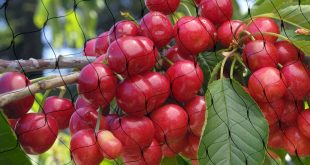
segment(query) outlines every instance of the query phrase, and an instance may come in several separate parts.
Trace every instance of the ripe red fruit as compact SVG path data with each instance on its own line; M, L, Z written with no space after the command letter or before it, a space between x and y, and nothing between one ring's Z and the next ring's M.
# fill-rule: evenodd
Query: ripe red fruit
M71 136L80 130L87 129L92 128L90 129L95 129L96 123L98 117L98 113L96 110L89 107L84 107L76 110L72 115L70 119L69 125ZM103 116L101 117L100 126L100 130L109 128L108 127L108 124L107 119Z
M310 91L310 73L307 72L307 68L301 63L303 62L297 61L299 62L292 63L283 67L281 70L283 80L287 88L287 90L286 97L287 95L290 100L303 100L303 99Z
M102 33L97 37L95 45L95 50L96 54L101 55L106 53L109 46L109 32L107 31Z
M73 135L70 143L70 147L71 153L73 160L76 165L99 165L101 161L102 161L104 157L103 156L100 152L100 148L97 142L97 141L94 130L90 129L84 129L86 130L81 130L76 133Z
M249 32L253 35L256 40L262 40L272 42L272 43L276 41L278 37L265 34L261 34L264 32L269 32L279 34L280 32L279 26L276 23L273 19L269 18L256 18L250 23L246 29ZM247 38L247 42L251 41L249 40L251 39Z
M194 62L195 60L196 55L182 55L179 51L177 46L176 45L170 48L166 51L164 53L165 57L169 59L171 62L176 63L176 62L185 60L189 60ZM170 64L164 60L163 62L163 66L166 70L167 69L170 67Z
M196 96L195 98L185 104L184 108L186 111L189 117L189 126L191 133L193 133L195 135L200 137L201 135L203 126L205 121L206 105L205 101L205 97L201 96Z
M157 48L161 48L168 44L171 39L173 36L173 26L167 16L159 12L149 12L148 14L144 15L144 16L141 20L140 24L141 30L143 35L149 38L153 41Z
M84 98L80 96L79 95L75 102L75 109L77 109L85 107L89 107L93 109L97 109L100 107L95 105L94 105L89 102Z
M97 133L97 138L100 149L100 151L105 158L112 159L116 159L121 154L122 150L122 145L120 141L112 134L112 132L106 130L102 130Z
M135 22L126 20L123 20L118 22L110 28L108 36L109 41L109 45L110 44L117 39L128 36L138 36L140 32L140 28L139 27Z
M186 60L185 61L181 61L176 63L169 68L166 73L171 85L171 91L172 95L177 101L184 102L188 101L194 98L202 86L203 80L204 80L203 75L203 73L198 64L194 64L193 62Z
M148 9L148 10L153 11L157 11L162 13L166 15L168 15L176 11L180 3L180 0L145 0L145 4Z
M52 146L56 139L57 138L58 130L57 122L53 117L49 116L45 116L44 114L33 113L29 113L27 114L26 114L21 117L16 125L16 127L15 131L19 142L26 153L35 155L40 154L46 151Z
M98 63L103 64L107 59L107 54L106 53L104 54L100 55L102 56L97 57L95 61L92 63Z
M305 156L310 155L310 139L305 136L299 131L297 127L294 126L289 128L285 131L285 135L283 138L283 143L284 149L286 149L289 154L294 155L298 154L298 156Z
M301 101L291 101L287 100L285 103L283 113L280 120L281 120L281 122L287 125L295 125L296 123L297 118L299 114L300 114L303 109L303 102Z
M239 20L229 20L225 22L217 29L218 42L219 41L223 47L229 47L231 42L232 44L233 40L235 40L239 39L239 34L246 28L246 24L242 22Z
M26 88L29 84L30 86L30 82L24 74L17 72L9 72L2 74L0 78L0 94L12 91L17 89ZM12 118L16 119L28 112L32 105L34 101L34 97L32 96L28 96L24 98L14 101L8 104L3 107L4 111L8 118Z
M8 119L8 123L13 130L14 130L17 123L19 119Z
M154 107L157 108L159 107L166 101L170 94L170 83L166 76L158 72L149 72L143 75L143 76L145 80L149 82L152 89L153 93L149 101L152 103L154 102Z
M148 147L151 143L154 137L155 130L152 121L148 118L143 116L143 117L124 116L116 119L111 123L111 130L115 137L119 139L122 143L124 152L140 152L144 149Z
M188 142L186 137L184 135L181 139L171 140L167 141L163 144L161 148L162 148L163 156L168 157L174 157L179 153L184 150L184 149L186 146Z
M44 113L48 116L51 116L55 118L57 122L59 130L60 129L64 129L68 127L69 125L69 121L74 111L75 110L71 101L71 100L65 98L61 98L54 96L50 96L52 97L49 97L45 100L43 108Z
M277 49L278 53L279 63L283 65L290 64L290 63L298 61L300 57L299 58L299 53L297 48L292 44L287 41L277 41L279 42L275 42L275 44L274 44Z
M248 88L252 97L257 101L260 102L273 102L278 100L282 98L285 93L286 89L285 85L280 76L280 72L278 69L271 67L264 67L254 72L251 76L248 82Z
M154 100L151 100L154 95L153 91L152 86L144 77L140 75L137 75L132 77L128 78L119 85L117 89L116 96L116 101L119 107L125 112L129 115L138 116L142 116L149 113L155 108L155 104Z
M194 0L197 6L198 5L199 5L201 1L202 0Z
M156 139L160 142L164 142L165 141L167 142L173 140L180 139L184 137L187 131L188 125L188 116L184 109L181 107L177 105L173 104L168 104L154 111L151 115L151 120L153 121L155 129L155 135Z
M232 0L202 0L199 4L199 15L208 19L212 21L214 24L219 25L225 22L226 21L231 20L233 12Z
M95 38L93 39L88 40L85 44L84 51L84 55L87 56L93 56L95 57L100 55L101 54L97 54L95 51L95 47L96 41L97 39Z
M267 120L269 125L272 125L278 122L280 119L283 113L284 108L284 104L285 104L283 99L280 99L273 102L267 103L269 102L264 102L258 103L259 106L264 115Z
M268 146L274 148L274 149L278 149L283 148L283 138L285 138L284 135L284 130L280 129L278 125L276 124L272 126L275 129L272 131L270 130L268 142Z
M78 89L79 93L91 103L97 106L99 106L106 107L111 101L114 98L117 84L117 81L113 73L109 68L109 67L103 64L95 63L86 65L82 70L81 70L78 82Z
M108 62L111 69L115 72L121 74L125 76L132 76L151 70L155 66L158 54L158 52L154 45L153 41L145 37L124 37L111 44L108 50Z
M197 154L198 156L198 150L199 146L200 136L196 136L192 134L189 134L187 138L187 143L185 147L181 153L183 155L189 159L193 160L197 160L198 159Z
M309 138L310 138L310 112L309 110L310 109L306 110L300 113L300 114L297 119L297 124L299 129L301 133Z
M185 16L181 18L180 18L176 24L174 28L174 35L180 52L185 55L196 55L201 52L208 49L212 49L215 45L217 36L216 35L216 29L212 22L202 17Z
M247 65L253 72L261 68L266 67L275 67L276 69L279 60L277 50L275 46L272 43L259 40L255 41L252 41L245 45L242 56L244 61Z

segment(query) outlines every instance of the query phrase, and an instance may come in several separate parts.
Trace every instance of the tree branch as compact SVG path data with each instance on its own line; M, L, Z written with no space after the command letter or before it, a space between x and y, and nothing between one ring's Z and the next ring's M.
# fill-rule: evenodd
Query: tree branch
M75 83L78 81L78 78L80 74L81 73L77 72L72 74L63 76L57 76L57 77L46 80L42 80L30 85L29 86L22 89L20 89L1 94L0 97L0 107L2 107L11 102L17 100L21 99L30 95L34 95L36 93L49 89L53 89L53 88L62 86Z
M17 71L22 72L20 71L28 72L41 71L47 69L68 68L81 68L88 64L92 62L97 58L93 57L89 57L83 56L76 57L72 56L72 57L59 56L58 58L50 59L32 59L32 58L28 60L16 60L12 61L6 60L1 60L0 58L0 73L12 71Z

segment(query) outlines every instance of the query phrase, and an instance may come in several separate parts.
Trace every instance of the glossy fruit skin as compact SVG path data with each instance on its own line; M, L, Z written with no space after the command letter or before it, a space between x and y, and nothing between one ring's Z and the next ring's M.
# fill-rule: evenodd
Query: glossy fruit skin
M166 73L171 85L171 93L172 95L177 101L184 102L188 101L194 98L202 86L203 80L204 80L203 73L201 69L197 63L196 66L193 62L186 60L182 61L180 61L176 63L169 68Z
M144 149L151 145L155 132L154 126L152 122L149 118L143 116L143 117L124 116L116 119L111 123L111 131L114 135L116 138L120 140L123 146L123 151L126 152L133 152L131 153L140 152Z
M294 127L291 127L286 130L285 131L285 135L283 139L283 143L284 147L289 154L294 155L298 154L298 156L306 156L310 154L310 139L305 136L299 131L297 127L293 126Z
M284 99L280 99L273 102L267 103L269 102L264 102L258 103L258 104L260 108L263 113L263 114L267 120L269 125L272 125L278 122L280 119L283 113L285 102L284 104Z
M14 130L17 123L19 119L8 119L8 123L12 129L13 130Z
M169 59L170 61L174 63L185 60L189 60L194 62L195 60L196 55L186 54L184 55L180 53L182 52L179 52L179 48L175 45L173 46L166 51L164 51L164 53L165 57ZM167 69L171 66L168 62L167 63L164 59L163 64L163 68Z
M148 14L144 15L144 16L141 20L140 24L141 30L143 35L149 38L153 41L157 48L161 48L168 44L173 36L173 26L167 16L159 12L149 12Z
M48 116L51 116L55 118L57 122L59 130L60 129L64 129L68 127L69 125L69 121L71 117L71 116L75 110L71 100L64 98L60 98L55 96L51 96L46 99L44 103L43 108L44 113Z
M198 5L199 5L201 1L202 0L194 0L197 6Z
M57 138L58 130L57 122L53 117L49 116L45 116L44 114L34 113L29 113L27 114L26 114L21 117L16 125L15 131L18 138L18 140L25 152L29 154L35 155L43 153L49 149L53 144Z
M186 54L197 55L201 52L205 50L208 50L213 48L216 42L217 35L216 33L216 29L212 22L202 17L185 16L181 18L180 18L174 27L174 34L179 50L182 54Z
M112 159L116 159L121 154L122 150L122 145L120 141L112 134L112 132L106 130L102 130L98 132L96 136L97 136L97 139L101 154L104 155L105 158Z
M153 11L157 11L162 13L166 15L172 14L172 13L176 11L180 3L180 0L145 0L145 4L148 9L148 10Z
M88 40L85 44L84 51L84 55L87 56L91 56L95 57L99 56L95 51L95 47L96 41L97 39L95 38L93 39Z
M123 37L130 36L138 36L140 32L140 30L139 26L134 23L133 21L123 20L118 22L110 28L108 35L109 44L113 43L115 40Z
M84 107L76 110L72 115L69 122L69 126L71 135L72 135L81 130L86 129L95 129L96 123L98 117L98 113L95 109L88 107ZM107 119L103 116L101 117L100 130L109 128L108 127L108 124Z
M174 157L179 153L184 150L184 149L186 146L188 142L186 136L185 136L181 138L175 140L175 139L170 141L166 141L161 147L163 154L163 156L168 157Z
M100 148L97 142L96 136L94 130L92 129L84 129L86 130L81 130L74 134L72 137L70 144L70 148L72 157L75 164L80 165L99 165L101 161L102 161L104 157L103 156L100 152Z
M108 50L108 62L111 69L115 72L124 76L133 76L144 72L149 71L155 66L158 54L158 51L154 45L153 41L145 37L140 36L138 37L124 37L117 40L117 42L113 42L110 46Z
M185 135L187 131L188 127L188 116L185 110L181 107L175 104L168 104L164 106L163 106L152 113L150 117L154 124L155 130L155 136L157 140L161 143L166 141L166 142L183 138Z
M282 129L276 124L272 126L275 128L275 129L269 133L268 146L274 148L274 149L278 149L283 148L283 139L285 138L284 135L284 131L283 127Z
M248 83L248 88L252 97L257 101L260 102L273 102L278 100L282 98L286 92L286 88L284 83L280 76L280 72L278 69L271 67L265 67L256 71L251 75L249 80Z
M95 50L96 54L101 55L106 53L108 49L109 45L109 32L107 31L102 33L97 37L95 45Z
M78 96L78 97L75 102L75 106L74 104L76 110L80 108L87 107L89 107L93 109L97 109L100 107L95 105L94 105L90 103L84 98L82 96Z
M155 106L153 107L158 108L166 101L170 94L170 83L166 75L162 74L158 72L149 72L143 75L144 79L148 81L150 83L153 93L150 99L150 102L154 102Z
M292 63L283 67L281 70L281 75L282 73L283 80L287 88L287 90L286 97L287 95L290 100L303 100L303 99L310 91L310 73L308 73L305 66L299 61L298 62Z
M225 21L217 30L218 40L221 44L221 45L225 47L229 47L233 40L235 40L239 39L239 34L246 28L246 24L242 22L239 20L227 20L229 21Z
M205 114L207 110L206 109L205 97L201 96L196 96L195 98L185 104L184 108L186 111L189 117L189 126L190 132L197 136L201 137L202 130L205 120Z
M248 31L253 35L256 40L263 40L268 41L274 43L277 39L277 37L269 35L263 34L261 33L264 32L269 32L279 34L280 32L279 26L276 23L273 19L269 18L264 18L258 18L254 19L254 21L250 23L246 29ZM247 42L251 41L250 40L248 37Z
M281 122L286 124L287 125L296 125L297 118L299 114L303 111L303 102L301 101L294 101L286 100L285 102L284 109L282 115L280 119Z
M99 106L106 107L112 100L114 98L117 84L117 80L109 67L103 64L95 63L86 65L81 71L80 74L78 81L78 88L79 94L80 94L92 104Z
M285 65L296 62L297 61L300 59L298 49L292 44L287 41L277 41L279 42L275 42L275 44L274 44L278 52L279 63L283 65Z
M302 134L309 138L310 138L310 113L309 109L306 110L300 113L297 119L297 122L298 128Z
M152 87L152 86L144 77L140 75L137 75L126 79L118 86L116 94L116 101L119 107L125 112L129 115L136 116L142 116L151 112L155 107L156 102L153 102L156 100L152 100L153 95L154 97L154 93Z
M17 89L26 88L29 84L30 86L30 82L24 74L17 72L9 72L2 74L0 77L0 85L1 83L0 90L0 94L12 91ZM16 119L20 117L29 111L34 101L34 97L32 96L28 96L24 98L14 101L8 104L3 107L4 111L4 112L8 118L11 118Z
M277 50L275 46L270 42L265 42L261 40L256 40L258 41L252 41L245 45L242 56L244 61L250 69L251 71L255 71L261 68L266 67L272 67L276 68L279 61Z
M187 138L187 143L185 147L181 153L183 155L188 158L192 160L197 160L198 158L198 150L200 138L200 136L196 136L192 134L189 134Z
M226 21L231 20L233 12L232 0L202 0L199 4L199 15L206 18L211 20L214 24L219 25L225 22Z

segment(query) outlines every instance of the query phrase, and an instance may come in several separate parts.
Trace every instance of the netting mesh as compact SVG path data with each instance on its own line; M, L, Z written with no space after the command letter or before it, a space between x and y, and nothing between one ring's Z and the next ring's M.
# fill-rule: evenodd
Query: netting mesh
M295 39L291 32L297 28L284 21L298 14L303 16L299 21L308 28L310 24L309 19L303 11L306 4L302 1L290 2L295 8L286 12L280 11L275 1L267 0L260 2L272 9L278 19L259 21L252 14L252 5L255 1L241 0L237 1L247 12L244 16L250 25L228 21L229 32L233 34L227 47L240 46L237 41L249 43L235 51L241 54L246 67L248 81L242 82L244 87L248 87L250 92L246 93L232 80L222 82L222 86L210 85L208 89L206 85L210 77L221 77L212 71L220 68L215 65L222 60L217 55L224 47L216 41L223 38L218 33L221 19L225 21L231 19L231 13L221 9L224 1L218 0L211 7L207 4L196 5L194 0L181 1L178 9L174 9L176 1L160 0L156 1L130 0L85 0L59 1L41 0L28 2L20 0L0 1L0 34L2 39L0 47L0 68L1 72L17 70L35 83L41 80L43 75L49 78L59 77L59 84L64 84L64 89L53 88L50 95L56 95L62 90L66 90L65 98L66 106L58 107L54 111L49 109L55 102L43 104L28 80L21 79L20 84L25 84L24 90L29 91L31 95L12 105L2 107L9 120L6 124L13 125L17 138L17 143L7 148L0 148L0 157L20 147L30 154L25 154L33 164L43 164L42 157L35 157L31 155L46 150L43 145L35 151L20 144L30 144L36 141L42 145L52 140L54 144L50 150L54 155L53 164L71 164L86 161L90 164L99 164L103 158L114 159L114 164L159 164L163 156L170 157L181 155L193 164L201 163L216 164L226 163L255 164L264 159L260 153L264 152L274 163L279 164L270 149L283 149L281 142L285 142L287 152L296 158L300 164L305 164L303 158L309 154L310 140L297 131L297 119L309 124L304 114L305 110L304 98L309 96L309 77L308 57L298 48L292 47L295 58L289 62L279 62L277 49L287 42L294 43ZM115 159L115 148L100 143L98 138L104 138L105 130L109 130L122 142L123 150L120 158ZM27 108L26 99L36 102L36 110L32 105L32 111L42 110L37 116L31 113L27 117L34 123L28 122L26 117L17 121L20 116L13 109L18 105L20 110ZM260 107L269 125L269 141L267 128L258 127L263 121L258 119L257 105ZM212 14L202 12L201 6L212 8L221 16L219 20L212 20ZM156 29L150 17L154 16L168 26L164 29ZM95 38L91 38L91 28L93 23L89 20L94 14L98 23ZM63 128L50 118L57 114L63 117L71 113L70 118L63 118L56 121L65 123ZM201 131L202 125L196 122L207 119L215 124ZM225 146L229 148L233 154L230 158L220 159L218 151L226 155ZM265 32L281 33L285 38L283 43L273 43L279 38ZM165 9L169 16L160 13L144 16L151 10ZM216 139L209 138L216 129L222 129L222 135ZM202 28L201 33L189 34L193 27ZM265 24L275 24L279 29L264 29ZM40 18L34 19L35 10L41 6ZM57 41L68 48L63 52L57 46ZM1 82L6 89L11 87L4 82L11 81L9 77ZM256 136L251 144L247 144L247 136ZM192 44L196 38L204 38L201 43ZM227 77L234 74L228 72L226 66L223 74ZM37 131L44 134L45 139L36 136ZM84 141L74 141L74 139L82 139L83 135L89 138ZM40 19L41 27L32 23ZM39 87L43 89L49 86L48 82ZM85 46L81 49L73 49L80 44ZM228 61L228 66L233 65L236 61ZM297 86L303 86L303 90L295 90ZM256 102L247 99L250 94ZM249 134L240 131L241 128L247 130ZM303 45L303 50L307 49L310 45ZM102 118L100 124L96 123L98 118ZM238 31L247 27L247 32ZM224 105L231 102L235 103L226 107ZM7 60L18 60L12 64ZM293 74L294 70L303 75ZM47 68L44 72L37 68ZM68 75L76 79L72 82ZM1 89L0 93L8 92ZM266 81L267 76L273 76ZM298 141L303 140L302 146ZM205 55L202 51L210 53ZM24 138L27 136L35 139Z

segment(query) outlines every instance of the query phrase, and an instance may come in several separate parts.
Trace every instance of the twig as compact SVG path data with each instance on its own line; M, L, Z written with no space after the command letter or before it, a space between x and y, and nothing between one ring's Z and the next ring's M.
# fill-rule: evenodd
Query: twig
M78 72L72 74L63 76L58 76L58 77L46 80L43 80L36 83L32 84L27 87L20 89L1 94L0 97L0 107L2 107L11 102L21 99L30 95L34 95L36 93L46 90L51 89L62 86L70 84L76 83L78 79L80 73Z
M84 56L74 57L76 56L69 57L59 56L58 58L50 59L32 59L32 58L28 60L16 60L12 61L8 60L1 60L0 58L0 73L12 71L21 71L28 72L41 71L46 69L67 68L81 68L88 64L92 62L97 58L93 57L88 57Z

